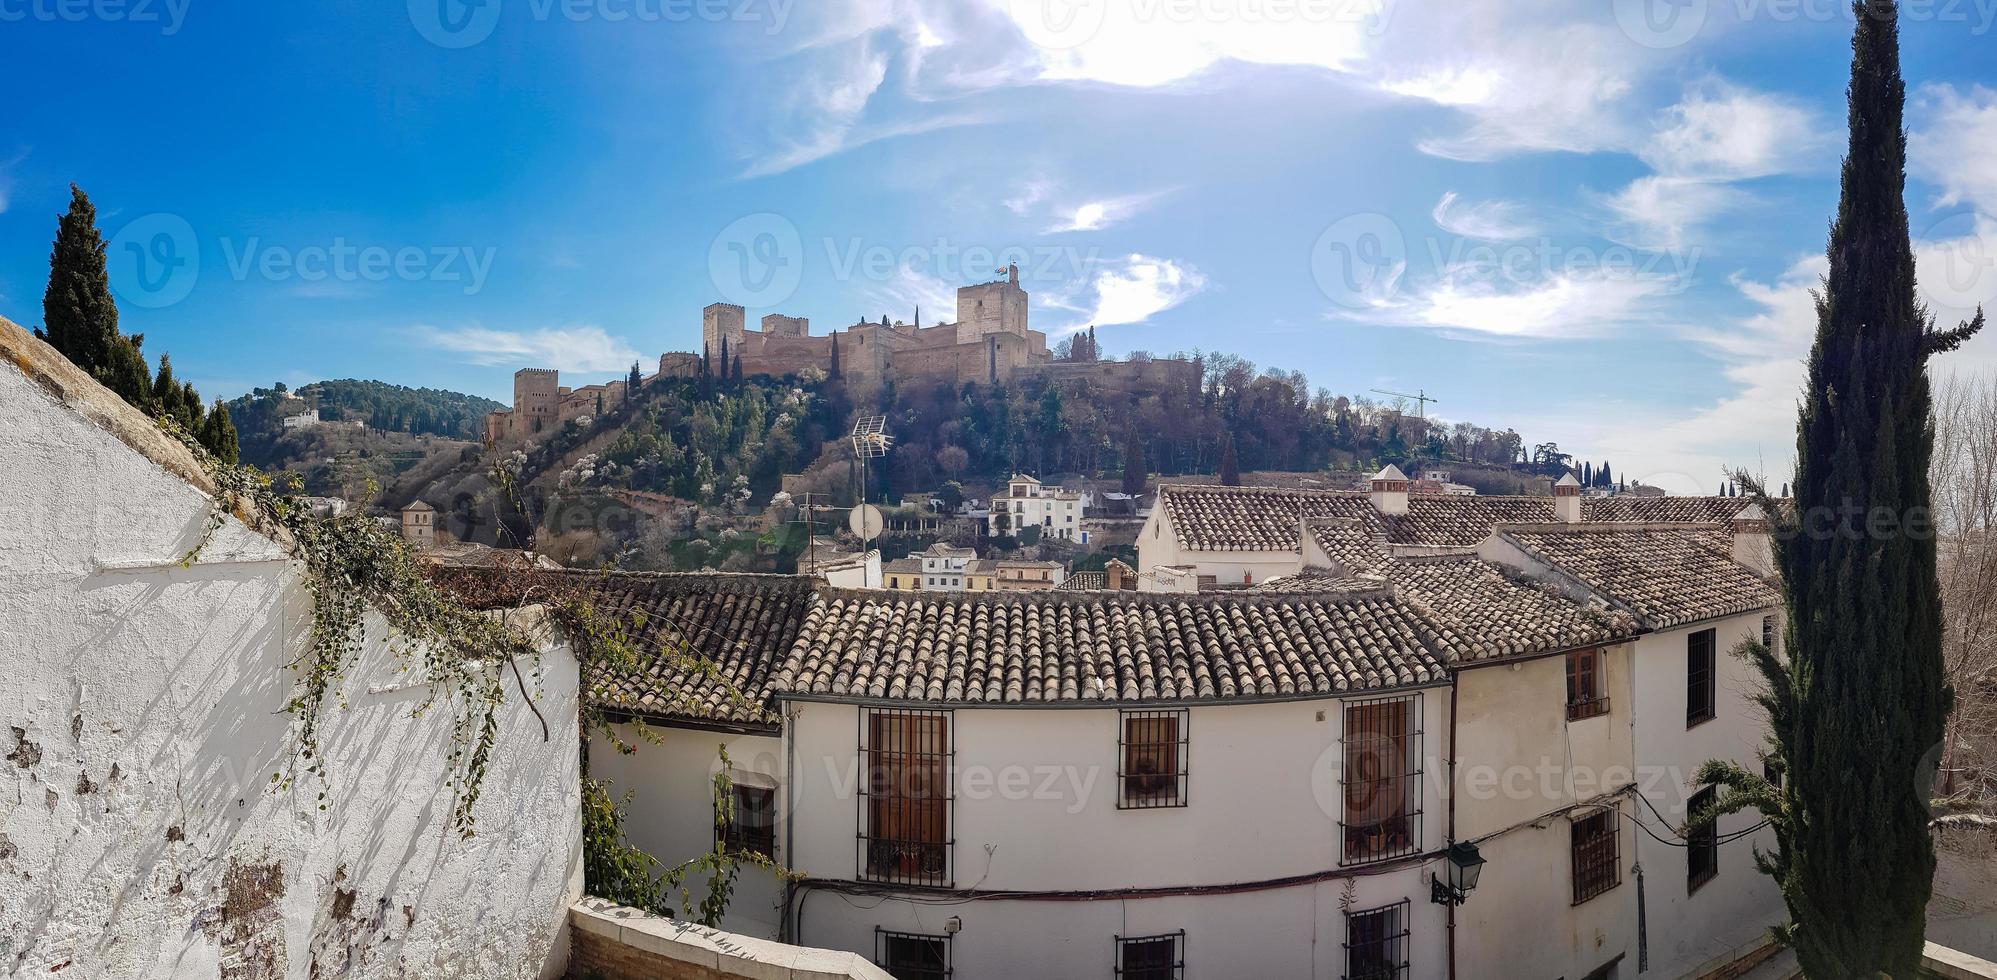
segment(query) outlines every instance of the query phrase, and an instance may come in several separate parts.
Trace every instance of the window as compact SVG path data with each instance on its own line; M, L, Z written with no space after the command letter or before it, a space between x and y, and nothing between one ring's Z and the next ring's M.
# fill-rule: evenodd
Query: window
M1184 807L1187 797L1187 746L1188 712L1184 710L1147 710L1121 712L1119 808Z
M1408 975L1409 965L1407 957L1409 904L1406 900L1393 905L1352 913L1347 917L1346 962L1345 980L1398 980Z
M1619 838L1620 809L1601 809L1587 816L1571 822L1571 838L1573 903L1581 904L1620 885Z
M1686 848L1688 893L1694 891L1717 875L1717 820L1688 835ZM1697 814L1713 804L1714 789L1708 786L1692 796L1688 804L1687 818Z
M941 885L949 880L948 816L952 799L950 767L953 755L947 712L874 708L861 712L861 762L866 778L860 800L866 833L861 839L863 877L893 882Z
M1603 665L1604 657L1600 649L1570 651L1566 665L1567 703L1567 717L1570 722L1605 715L1609 709L1609 700L1604 691Z
M1179 980L1183 976L1185 935L1183 931L1167 935L1133 938L1117 937L1115 975L1126 980Z
M1708 629L1691 634L1687 642L1687 728L1716 717L1715 630Z
M950 955L950 938L946 935L931 935L894 932L877 929L876 964L886 970L899 980L938 980L951 976Z
M774 857L775 807L776 789L735 783L731 788L731 805L728 812L716 814L717 833L730 853L757 853L769 857Z
M1419 696L1348 702L1344 709L1343 765L1341 776L1344 798L1342 827L1344 862L1355 863L1386 859L1416 852L1421 843L1420 818L1421 737Z
M1784 773L1782 765L1778 759L1772 756L1764 756L1762 761L1764 778L1778 791L1783 787Z
M1777 626L1777 619L1773 614L1762 617L1762 645L1772 653L1779 653Z

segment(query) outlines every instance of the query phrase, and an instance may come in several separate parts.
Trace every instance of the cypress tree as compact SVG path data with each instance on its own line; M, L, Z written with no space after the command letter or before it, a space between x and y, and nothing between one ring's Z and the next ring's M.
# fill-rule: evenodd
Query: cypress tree
M1223 448L1220 463L1220 481L1223 486L1240 486L1240 475L1234 437L1232 433L1225 433L1223 437Z
M69 210L59 219L58 233L52 247L49 278L44 297L44 328L35 333L84 371L141 410L148 408L150 386L145 362L139 348L143 337L122 335L118 329L118 312L110 290L105 259L105 244L95 223L95 207L74 183Z
M238 462L239 454L238 436L225 404L218 399L204 421L199 441L209 452L225 463L234 464Z
M1934 425L1925 363L1932 354L1953 349L1982 326L1983 316L1941 332L1916 297L1915 266L1904 202L1905 141L1896 8L1894 0L1858 0L1848 101L1850 131L1839 210L1829 238L1830 270L1815 301L1819 321L1799 416L1794 510L1777 509L1747 475L1740 475L1768 514L1779 516L1775 553L1788 601L1786 663L1756 642L1745 650L1769 684L1760 700L1770 719L1771 766L1787 775L1781 788L1731 762L1707 762L1697 777L1727 790L1696 825L1724 812L1758 808L1776 831L1778 849L1756 860L1781 886L1791 921L1777 930L1808 976L1918 977L1934 862L1927 805L1933 762L1951 697L1944 683L1939 593L1928 484Z
M1122 492L1134 497L1143 494L1146 482L1146 472L1142 441L1135 428L1127 431L1123 452Z
M742 381L744 377L742 360L739 354L734 357L732 369L734 380L738 382Z
M831 352L828 373L828 380L838 380L842 377L837 332L831 333Z

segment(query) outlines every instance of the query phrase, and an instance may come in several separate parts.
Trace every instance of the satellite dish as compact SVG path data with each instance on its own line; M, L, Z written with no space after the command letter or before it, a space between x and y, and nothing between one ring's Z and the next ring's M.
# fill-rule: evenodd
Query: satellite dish
M883 515L878 508L870 504L863 504L852 508L849 518L849 526L854 534L864 540L870 540L879 536L884 526Z

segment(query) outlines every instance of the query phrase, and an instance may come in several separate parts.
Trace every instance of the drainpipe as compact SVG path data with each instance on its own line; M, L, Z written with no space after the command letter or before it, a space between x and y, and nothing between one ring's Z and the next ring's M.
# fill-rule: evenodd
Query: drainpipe
M1449 690L1449 719L1448 732L1449 746L1448 775L1449 799L1446 812L1447 834L1450 843L1454 844L1456 833L1457 763L1458 759L1457 738L1457 694L1460 681L1460 671L1451 673L1451 684ZM1456 940L1456 905L1452 902L1446 905L1447 973L1448 980L1456 980L1457 945Z
M798 709L786 702L781 716L783 722L782 737L785 759L785 778L781 791L784 795L785 840L783 866L790 867L795 860L794 842L795 838L795 795L796 790L795 769L795 744L794 730ZM797 944L800 937L792 934L791 910L797 884L792 876L784 876L783 913L780 919L780 941Z

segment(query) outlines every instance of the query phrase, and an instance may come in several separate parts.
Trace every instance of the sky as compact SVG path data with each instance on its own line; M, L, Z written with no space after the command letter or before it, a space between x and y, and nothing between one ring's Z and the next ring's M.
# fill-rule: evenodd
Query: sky
M866 318L953 320L955 289L1017 262L1035 326L1055 339L1093 325L1107 353L1227 351L1343 394L1425 390L1440 417L1506 428L1677 492L1713 491L1729 466L1784 476L1843 145L1851 11L1836 0L906 0L0 0L0 59L17 85L0 107L0 316L38 326L50 244L73 181L96 203L124 325L210 396L346 376L510 398L512 371L550 365L581 385L698 345L701 307L719 301L810 318L816 334ZM1948 325L1997 295L1997 0L1912 0L1903 5L1912 215L1924 297ZM1937 369L1977 373L1997 368L1997 334L1974 340Z

